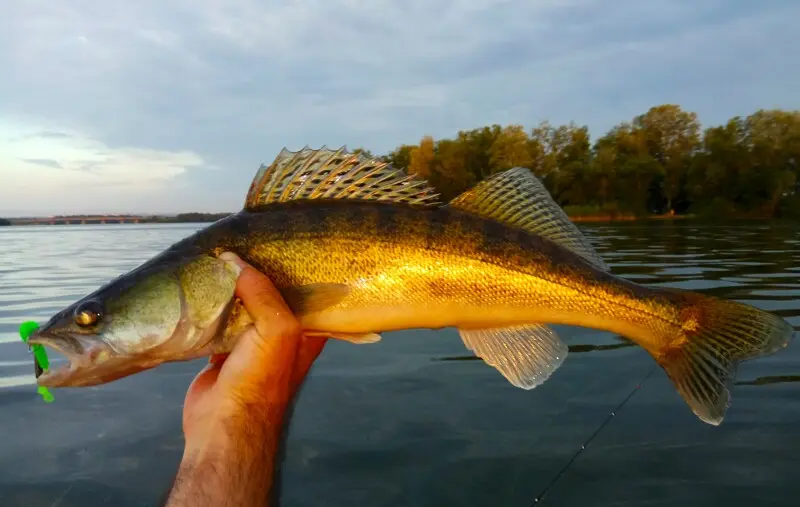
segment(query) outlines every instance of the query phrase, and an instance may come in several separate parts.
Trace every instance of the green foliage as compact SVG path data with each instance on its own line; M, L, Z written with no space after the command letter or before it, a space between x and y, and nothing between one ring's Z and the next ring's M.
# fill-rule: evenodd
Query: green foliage
M628 122L622 122L592 143L587 127L573 124L554 126L545 121L527 132L522 125L493 125L457 133L456 138L435 140L426 135L418 145L402 145L381 158L429 181L447 200L492 174L516 166L528 167L541 179L556 200L572 216L617 216L694 213L707 216L800 217L800 111L760 110L745 118L733 118L723 125L702 129L695 113L684 111L677 105L665 104L652 108Z
M0 218L0 226L10 226L11 224L12 223L8 220L3 218Z
M362 147L355 148L355 149L351 151L355 154L360 154L366 157L372 158L374 156L371 151L366 149Z

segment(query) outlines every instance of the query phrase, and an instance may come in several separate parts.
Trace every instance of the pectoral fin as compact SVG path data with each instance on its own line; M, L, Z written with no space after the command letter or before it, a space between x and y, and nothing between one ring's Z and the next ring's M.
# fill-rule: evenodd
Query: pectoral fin
M287 304L294 314L298 317L305 314L312 313L324 310L336 304L346 297L350 293L350 289L346 284L330 283L318 283L286 288L282 291L282 295Z
M554 371L562 364L568 353L568 348L549 327L542 325L528 325L511 327L486 329L458 329L465 346L473 351L487 363L495 368L512 384L523 389L532 389L547 380Z
M356 344L368 344L375 343L381 340L381 335L374 333L366 333L354 334L333 332L311 331L306 331L304 334L308 336L319 336L347 341Z

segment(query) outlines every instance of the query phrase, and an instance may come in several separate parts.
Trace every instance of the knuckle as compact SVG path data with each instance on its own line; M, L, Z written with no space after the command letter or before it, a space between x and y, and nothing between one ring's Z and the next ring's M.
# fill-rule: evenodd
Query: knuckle
M278 339L282 340L289 339L295 339L300 337L302 330L299 322L293 317L276 312L272 318L268 317L257 323L258 332L263 337L270 337L270 339Z

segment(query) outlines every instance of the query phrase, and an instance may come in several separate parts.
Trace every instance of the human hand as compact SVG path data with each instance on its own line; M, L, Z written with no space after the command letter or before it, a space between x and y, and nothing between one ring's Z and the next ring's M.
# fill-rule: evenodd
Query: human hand
M304 337L299 323L285 303L278 291L267 277L234 255L226 252L219 257L238 266L241 270L237 283L236 292L256 324L241 335L230 355L212 356L208 366L198 374L188 390L184 406L183 427L186 440L186 454L197 460L209 453L231 453L241 457L243 444L252 445L252 439L264 441L263 432L268 430L279 436L287 409L314 361L323 349L327 339L322 337Z
M184 403L183 426L186 444L180 468L166 502L167 507L266 506L272 493L275 466L288 408L304 378L326 342L326 338L303 336L301 326L269 279L231 253L224 253L219 257L241 269L235 290L255 323L238 338L233 351L228 355L212 356L207 367L199 373L190 386Z

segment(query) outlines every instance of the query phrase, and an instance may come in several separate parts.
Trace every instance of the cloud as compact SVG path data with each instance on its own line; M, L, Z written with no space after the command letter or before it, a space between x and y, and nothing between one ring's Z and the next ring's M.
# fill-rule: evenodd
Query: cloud
M148 200L152 192L160 192L166 184L192 169L205 167L203 159L195 153L186 151L178 152L126 147L112 148L99 141L77 133L68 135L44 136L37 134L36 130L16 123L0 122L0 177L5 182L0 188L0 212L19 214L23 210L35 214L35 209L54 202L75 212L90 208L103 211L108 207L120 207L118 203L127 201L129 208L137 205L141 199Z
M57 161L52 159L26 158L20 158L19 160L28 164L40 165L53 168L62 168L61 164Z
M27 136L33 138L55 139L59 139L68 138L72 136L66 133L53 131L43 131L39 132L36 132Z
M675 102L697 112L707 125L763 107L800 108L800 68L793 62L800 49L793 22L800 17L800 5L791 0L777 0L764 5L740 0L621 0L614 2L595 0L280 0L110 1L64 2L33 0L6 3L0 10L0 117L39 126L38 133L77 133L112 150L127 150L107 166L131 165L131 157L166 168L186 162L165 162L164 154L192 154L220 171L191 170L148 181L162 192L160 206L185 206L189 209L236 209L258 165L271 160L283 147L358 145L382 152L430 133L438 138L494 122L533 125L542 120L588 124L594 136L658 103ZM177 198L164 192L178 183L187 190ZM138 203L122 197L116 205L131 206ZM34 154L27 158L52 158Z

